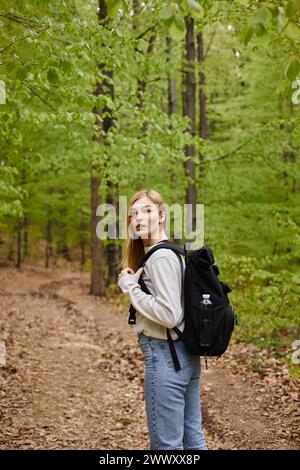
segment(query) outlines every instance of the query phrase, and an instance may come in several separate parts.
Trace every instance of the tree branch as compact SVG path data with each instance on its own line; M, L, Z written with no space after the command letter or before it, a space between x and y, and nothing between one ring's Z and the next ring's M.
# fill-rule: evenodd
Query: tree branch
M19 24L23 27L25 28L29 28L33 30L38 32L46 28L39 28L35 25L31 23L33 23L39 24L38 22L34 20L30 20L14 15L9 14L5 15L4 14L0 14L0 17L6 18Z
M150 31L154 31L154 27L152 26L149 27L143 32L136 37L135 40L139 40L140 39Z
M209 163L221 160L223 160L232 155L238 151L243 147L251 141L249 140L245 142L232 151L229 152L219 157L209 161Z
M42 101L45 105L49 106L50 109L55 112L56 111L55 108L51 107L53 106L51 105L45 100L37 93L31 88L30 87L26 87L32 94Z
M18 42L19 42L29 37L31 37L31 34L28 35L18 39L15 41L11 43L7 46L4 49L0 50L0 54L4 52L12 46Z

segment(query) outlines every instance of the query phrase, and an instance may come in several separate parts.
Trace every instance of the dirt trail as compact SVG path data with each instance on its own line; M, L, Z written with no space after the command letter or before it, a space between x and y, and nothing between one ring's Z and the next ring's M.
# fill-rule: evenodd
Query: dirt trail
M61 268L46 269L28 265L18 270L11 268L0 268L0 339L6 343L6 365L0 365L0 449L148 449L146 418L143 398L143 358L127 320L126 309L123 314L118 311L113 300L96 298L89 295L89 275ZM251 346L235 345L216 364L210 361L208 371L202 370L202 392L204 423L208 444L211 449L300 449L298 393L300 383L289 377L288 371L274 361L261 373L250 372L245 363L258 353Z

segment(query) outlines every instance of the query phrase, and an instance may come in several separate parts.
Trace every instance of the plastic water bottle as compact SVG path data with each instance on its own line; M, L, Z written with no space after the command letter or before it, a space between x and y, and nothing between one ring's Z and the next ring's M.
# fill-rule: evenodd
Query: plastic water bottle
M212 337L212 320L210 308L214 306L213 305L210 299L210 294L202 294L202 299L199 303L203 306L201 309L202 320L201 325L202 329L201 334L200 345L207 348L210 346ZM204 355L206 369L208 369L208 365L207 354Z
M201 304L206 305L212 305L212 303L210 299L210 294L202 294L202 297Z

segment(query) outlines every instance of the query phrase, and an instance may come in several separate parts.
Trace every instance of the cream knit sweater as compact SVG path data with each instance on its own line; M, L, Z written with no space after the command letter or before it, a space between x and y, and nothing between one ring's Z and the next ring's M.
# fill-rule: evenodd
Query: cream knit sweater
M152 295L145 294L132 274L127 274L119 279L118 284L122 291L128 295L132 304L136 310L136 324L131 325L134 332L138 334L142 333L148 336L160 339L167 339L166 328L171 328L176 325L182 332L184 328L184 306L182 274L182 268L180 265L180 261L176 254L169 249L162 248L151 255L144 265L144 269L142 275L146 285ZM171 329L171 335L174 340L178 339L178 335ZM155 244L148 247L144 247L144 252L147 253ZM182 255L183 262L183 269L185 269L184 257Z

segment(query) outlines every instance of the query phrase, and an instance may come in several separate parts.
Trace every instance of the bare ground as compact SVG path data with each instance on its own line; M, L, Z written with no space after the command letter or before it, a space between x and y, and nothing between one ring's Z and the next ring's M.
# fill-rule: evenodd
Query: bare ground
M148 441L143 391L144 363L136 338L127 322L127 308L120 309L114 299L99 298L89 295L89 274L65 268L46 269L38 266L27 265L18 270L7 267L0 268L0 339L6 344L6 365L0 365L0 449L148 449ZM209 449L299 449L299 380L290 377L288 369L265 351L259 351L252 345L233 344L221 359L209 361L209 369L202 372L202 395L204 427ZM263 367L257 372L253 366L258 361Z

